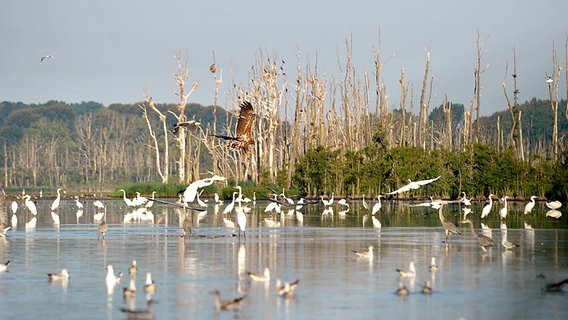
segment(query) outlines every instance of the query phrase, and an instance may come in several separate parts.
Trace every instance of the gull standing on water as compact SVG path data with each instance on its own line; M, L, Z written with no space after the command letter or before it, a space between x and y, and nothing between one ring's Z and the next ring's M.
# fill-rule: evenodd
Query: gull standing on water
M132 275L137 275L138 271L138 269L137 265L136 260L132 260L132 263L129 269L129 274Z
M409 264L409 269L408 271L404 271L401 269L396 269L396 270L399 274L401 278L410 278L415 277L416 273L416 269L413 261L412 260Z
M431 257L431 262L429 267L429 271L432 272L436 272L438 269L438 267L436 263L436 259L435 257Z
M300 281L299 279L291 283L285 282L287 283L282 284L280 280L281 279L277 279L276 287L277 289L277 294L285 299L290 299L294 298L295 294L295 291Z
M157 287L155 283L152 279L151 273L147 271L145 284L144 286L144 290L148 295L152 295L155 294L156 290Z
M136 296L136 290L135 281L135 277L131 276L130 279L129 286L127 287L123 287L123 295L124 299L133 298Z

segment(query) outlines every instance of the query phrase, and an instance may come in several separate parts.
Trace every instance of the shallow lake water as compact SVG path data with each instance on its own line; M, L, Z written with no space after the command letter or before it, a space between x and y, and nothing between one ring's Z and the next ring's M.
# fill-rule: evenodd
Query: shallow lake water
M238 237L238 230L225 226L224 218L236 222L236 214L222 215L223 207L210 205L205 214L192 213L193 233L187 238L181 238L183 210L155 203L150 213L136 213L120 200L105 200L108 228L105 239L97 240L97 213L90 200L83 201L85 209L78 215L74 200L62 200L59 211L60 225L55 225L49 210L50 200L39 200L36 226L26 224L30 217L21 204L17 213L18 223L0 242L0 262L11 260L8 272L0 273L0 319L126 319L120 309L146 309L146 295L143 290L145 275L148 271L157 285L152 312L156 319L346 319L390 319L397 318L444 319L501 319L520 318L567 319L567 294L544 293L537 275L545 274L550 282L568 278L568 226L566 215L558 219L545 217L546 208L539 202L532 214L522 215L523 203L509 203L509 215L503 225L497 217L498 204L485 222L478 217L483 203L475 203L469 217L478 231L491 235L498 245L484 254L467 225L459 225L461 207L455 204L444 206L443 215L460 227L462 235L453 236L448 244L436 210L423 207L408 207L401 202L384 201L382 210L376 215L383 227L377 228L360 202L353 202L346 215L338 214L344 207L335 205L333 214L321 215L325 208L320 204L303 207L303 222L294 215L263 213L267 202L257 202L247 216L246 240ZM224 300L246 295L238 311L216 311L210 291L218 288ZM128 269L133 259L137 261L139 272L135 279L138 294L132 299L123 299L122 288L129 285ZM288 281L300 280L294 299L283 299L276 294L276 278ZM121 283L109 291L105 282L107 264L124 273ZM246 275L247 271L261 273L266 266L271 270L271 282L251 282ZM70 279L66 282L48 282L47 273L59 273L63 267L69 269ZM411 260L416 266L416 276L400 280L395 268L407 269ZM366 251L369 245L374 245L374 258L358 259L352 250ZM505 233L508 240L520 246L506 251L500 244ZM405 298L395 295L400 281L411 291ZM433 289L431 296L420 293L425 281L429 281ZM433 273L429 271L430 257L435 257L439 270ZM280 226L268 226L265 218L272 218ZM12 215L7 202L2 208L10 219Z

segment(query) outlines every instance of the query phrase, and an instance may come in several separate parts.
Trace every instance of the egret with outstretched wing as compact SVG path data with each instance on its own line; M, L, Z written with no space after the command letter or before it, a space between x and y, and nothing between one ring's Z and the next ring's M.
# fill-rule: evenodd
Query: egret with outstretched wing
M413 181L409 179L408 178L409 183L406 185L392 192L386 194L391 195L392 195L405 192L416 189L420 188L420 187L431 183L439 179L442 176L438 176L438 177L430 179L425 180Z

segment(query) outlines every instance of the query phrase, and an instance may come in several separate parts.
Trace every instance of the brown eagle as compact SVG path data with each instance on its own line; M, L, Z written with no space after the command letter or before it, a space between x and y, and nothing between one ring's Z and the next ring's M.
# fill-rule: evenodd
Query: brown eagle
M251 103L247 101L243 101L240 106L240 110L237 123L236 132L236 137L219 135L213 135L216 137L231 141L228 146L228 149L232 151L237 151L240 149L243 155L246 156L249 150L249 145L254 145L254 140L252 136L252 127L255 117L254 109Z

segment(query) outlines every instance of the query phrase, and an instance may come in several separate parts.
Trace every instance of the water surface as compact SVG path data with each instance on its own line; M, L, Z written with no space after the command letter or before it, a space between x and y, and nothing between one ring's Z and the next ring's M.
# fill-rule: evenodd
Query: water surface
M59 211L60 225L55 225L49 212L50 201L41 199L38 203L38 219L35 228L25 226L29 216L22 208L18 212L19 224L8 232L6 241L0 240L0 261L12 260L8 272L0 273L0 317L7 319L37 318L54 319L125 319L119 308L146 309L146 296L142 290L146 272L151 272L158 286L153 311L157 319L209 319L213 318L248 319L333 319L350 317L358 319L385 319L402 318L443 319L536 318L565 319L568 314L565 307L568 294L543 294L537 274L545 274L550 281L568 278L568 244L567 219L544 218L546 210L540 202L531 215L522 215L522 204L509 204L509 215L503 225L497 217L497 206L486 222L479 219L482 203L475 204L469 217L481 233L481 221L489 228L486 232L499 244L505 233L509 241L519 244L518 249L506 251L501 245L483 254L468 228L462 227L462 236L455 236L446 244L436 209L419 207L414 208L386 200L378 216L383 228L374 228L367 211L358 203L353 203L345 216L337 215L342 206L334 206L334 214L322 216L323 206L314 205L303 208L304 218L302 223L294 215L263 213L266 203L256 203L248 215L247 239L239 239L237 229L225 227L223 217L236 222L235 214L222 216L223 205L216 209L211 204L205 215L192 214L194 229L189 239L180 237L183 212L178 209L158 204L151 208L152 215L142 212L139 218L125 222L125 215L134 213L120 200L106 200L108 229L105 240L97 240L95 212L91 201L83 201L86 208L79 217L73 200L63 200ZM208 292L217 288L225 300L246 294L239 311L215 311L213 298ZM301 280L294 300L284 300L276 294L275 281L277 277L285 281ZM137 261L140 272L135 281L138 291L136 299L124 300L121 289L129 284L128 268L133 260ZM395 268L407 269L411 260L416 264L416 277L402 280L411 292L406 298L395 295L400 280ZM110 295L105 282L105 267L109 263L126 275ZM266 284L247 280L246 271L261 273L265 267L271 268L272 280ZM71 279L65 284L48 282L46 273L60 272L63 267L69 269ZM443 211L445 218L459 225L461 206L449 205ZM352 250L365 250L374 245L374 259L357 259ZM431 295L420 294L421 285L429 280L435 292ZM427 267L435 256L440 271L432 274ZM266 227L265 217L280 222L279 227Z

